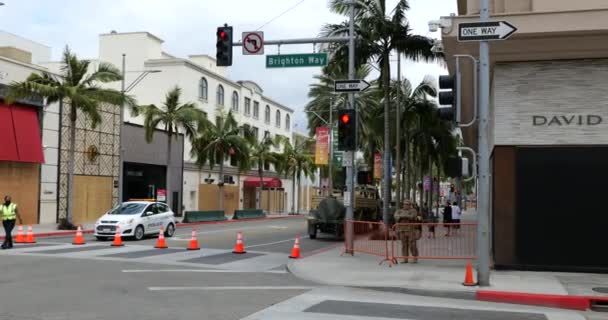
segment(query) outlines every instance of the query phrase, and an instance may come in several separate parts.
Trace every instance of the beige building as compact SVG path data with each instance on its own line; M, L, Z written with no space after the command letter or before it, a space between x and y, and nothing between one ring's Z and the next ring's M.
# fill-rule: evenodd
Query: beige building
M608 257L593 250L608 222L608 217L603 211L602 199L605 193L602 181L608 180L608 92L605 88L608 75L608 0L490 0L492 21L506 20L519 30L508 40L490 42L491 75L490 118L489 134L491 165L492 256L496 267L538 269L608 271ZM478 57L479 47L478 42L457 42L458 24L479 21L479 0L458 0L458 16L443 17L442 40L450 73L455 71L453 54L468 54ZM471 118L473 102L473 76L469 62L461 63L462 83L463 122ZM466 145L477 148L477 126L462 131Z

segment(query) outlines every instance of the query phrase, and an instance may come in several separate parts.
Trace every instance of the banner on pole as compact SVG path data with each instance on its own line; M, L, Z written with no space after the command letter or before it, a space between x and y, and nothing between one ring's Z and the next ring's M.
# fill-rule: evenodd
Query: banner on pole
M431 187L431 178L428 176L424 176L423 185L424 191L429 191Z
M382 177L382 155L379 153L375 153L374 156L374 168L373 173L374 179L381 179Z
M316 127L316 134L315 157L315 164L320 165L328 165L329 141L329 132L330 134L329 128L325 127Z

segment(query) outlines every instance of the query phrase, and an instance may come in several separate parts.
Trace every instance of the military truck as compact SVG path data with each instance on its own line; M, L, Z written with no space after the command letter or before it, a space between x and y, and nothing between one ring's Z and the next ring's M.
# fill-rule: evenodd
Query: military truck
M343 192L335 189L332 195L313 195L312 197L310 214L307 217L309 239L315 239L318 232L334 235L339 238L343 237L344 229L344 223L346 211L343 201ZM380 221L380 204L378 190L372 186L358 186L355 191L354 220L361 221Z

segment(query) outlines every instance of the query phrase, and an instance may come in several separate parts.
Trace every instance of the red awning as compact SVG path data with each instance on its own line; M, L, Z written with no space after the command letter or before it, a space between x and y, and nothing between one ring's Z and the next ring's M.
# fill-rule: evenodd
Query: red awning
M262 182L264 188L280 188L282 187L282 183L280 179L278 178L263 178ZM258 177L247 177L244 181L244 187L259 187L260 185L260 178Z
M14 104L16 105L7 105L0 102L0 161L14 161L43 163L44 161L39 124L37 108Z

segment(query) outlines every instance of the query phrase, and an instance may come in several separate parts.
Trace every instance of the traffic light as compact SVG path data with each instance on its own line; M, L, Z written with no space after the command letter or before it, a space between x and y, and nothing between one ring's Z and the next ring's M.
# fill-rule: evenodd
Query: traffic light
M357 184L360 185L365 185L372 184L373 182L373 172L369 171L359 171L357 174Z
M446 174L450 177L455 178L466 177L470 176L469 165L468 158L460 157L452 157L447 159L447 163Z
M342 151L356 151L356 111L353 109L346 109L338 111L338 149Z
M226 24L223 26L217 28L217 32L216 34L217 38L217 42L216 46L217 50L216 57L216 66L232 66L232 54L233 32L233 27Z
M440 107L438 110L439 118L448 121L457 122L458 120L457 110L458 108L457 104L458 100L458 81L456 76L450 75L444 75L439 77L439 89L448 89L439 92L439 104L443 106L449 106L447 107Z

